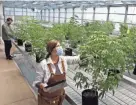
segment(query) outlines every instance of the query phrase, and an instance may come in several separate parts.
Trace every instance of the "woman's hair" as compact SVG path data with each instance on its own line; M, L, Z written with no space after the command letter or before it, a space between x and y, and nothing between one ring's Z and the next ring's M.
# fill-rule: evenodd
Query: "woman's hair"
M5 20L9 21L13 21L13 19L12 18L8 18Z
M49 56L51 55L51 53L53 50L57 45L59 41L55 40L52 40L48 42L47 45L46 49L48 53L46 56L46 59L50 57Z

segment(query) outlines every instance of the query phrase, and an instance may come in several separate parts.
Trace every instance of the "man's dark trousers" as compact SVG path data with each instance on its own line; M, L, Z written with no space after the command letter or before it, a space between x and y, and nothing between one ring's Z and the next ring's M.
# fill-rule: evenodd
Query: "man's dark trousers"
M6 58L10 58L11 56L10 57L10 52L12 45L11 40L4 40L5 50L5 52Z

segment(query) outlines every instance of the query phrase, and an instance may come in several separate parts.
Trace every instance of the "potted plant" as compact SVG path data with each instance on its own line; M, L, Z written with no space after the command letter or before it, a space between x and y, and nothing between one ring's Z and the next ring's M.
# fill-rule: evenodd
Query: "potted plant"
M88 76L86 75L82 72L77 72L74 78L75 82L76 80L76 85L81 88L89 89L90 90L86 92L91 92L91 96L92 100L95 96L95 98L102 96L103 97L106 92L109 91L113 91L113 95L115 89L118 85L119 81L121 80L126 69L131 70L133 67L133 63L132 65L133 58L129 57L133 55L133 44L131 40L127 37L111 37L104 33L106 32L96 31L95 31L88 37L84 43L84 45L81 45L79 49L80 49L81 62L79 64L81 69L85 72L87 72ZM98 98L94 104L91 105L98 105ZM90 82L88 77L91 77L91 81ZM115 72L119 69L119 73ZM83 91L84 94L87 93ZM128 42L128 43L125 42L129 41ZM124 45L125 43L125 47ZM112 73L111 71L112 69Z
M46 52L45 54L46 51L43 49L34 48L36 49L34 49L36 60L36 62L39 63L44 59L45 59Z
M68 28L67 26L68 33L67 31L69 37L70 43L72 48L77 48L78 45L80 41L81 44L82 42L82 41L84 38L85 33L84 26L80 25L76 18L74 17L73 16L68 24Z
M133 74L136 75L136 27L134 26L132 26L129 30L128 28L129 32L127 35L133 42L134 47L133 45L134 49L134 57L133 55L134 60L135 68L134 66Z
M27 32L28 31L28 27L29 27L27 23L27 21L28 17L22 17L24 18L20 18L22 19L16 23L15 26L15 37L16 35L18 45L21 46L23 45L23 42L29 39L29 36Z
M45 28L44 27L40 25L40 21L32 19L33 18L27 17L23 17L17 25L16 23L16 37L17 35L18 39L22 39L25 40L25 45L24 43L25 49L27 52L31 52L32 54L36 55L36 59L38 59L37 62L39 62L39 57L41 60L40 56L41 58L41 53L44 53L40 50L45 46L44 38L45 39L47 38L46 33L47 33Z
M25 51L28 52L32 52L32 46L31 42L26 41L25 44Z
M48 37L47 32L49 31L45 29L47 28L42 27L39 23L41 23L37 20L29 20L29 23L26 24L29 26L27 30L27 32L29 36L29 40L31 43L33 47L31 48L33 48L32 52L35 56L36 58L36 62L39 63L41 63L39 62L45 58L45 49L44 51L45 48L46 40Z

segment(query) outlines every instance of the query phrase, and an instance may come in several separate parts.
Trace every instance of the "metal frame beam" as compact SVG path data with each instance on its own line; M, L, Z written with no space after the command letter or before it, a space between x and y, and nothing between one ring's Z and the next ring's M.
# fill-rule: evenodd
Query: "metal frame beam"
M96 7L93 7L93 22L95 19L95 11Z
M84 9L82 9L81 21L82 26L83 25L84 15Z
M60 23L60 8L58 8L58 23Z
M41 9L40 13L41 17L41 20L43 20L43 11Z
M128 14L127 16L128 12L128 6L126 6L125 12L124 23L126 23L127 19L127 18Z
M72 8L73 12L73 18L75 15L75 8L74 7Z
M53 23L55 23L55 9L53 9Z
M23 15L23 7L22 9L22 17Z
M36 8L41 10L44 9L51 9L55 8L54 9L62 8L66 8L81 7L79 6L83 5L86 7L84 8L97 7L109 7L107 6L114 7L123 7L127 5L130 6L136 6L136 1L124 1L117 3L119 2L113 1L3 1L4 8L5 7L12 8L16 7L17 8Z
M50 22L50 9L48 9L48 22Z
M46 22L46 9L44 9L44 19Z
M65 18L64 22L66 23L67 19L67 8L65 8Z
M6 19L5 18L5 7L3 5L3 13L4 21L3 19L4 23Z
M110 6L107 7L108 12L107 13L107 21L109 21L110 10Z

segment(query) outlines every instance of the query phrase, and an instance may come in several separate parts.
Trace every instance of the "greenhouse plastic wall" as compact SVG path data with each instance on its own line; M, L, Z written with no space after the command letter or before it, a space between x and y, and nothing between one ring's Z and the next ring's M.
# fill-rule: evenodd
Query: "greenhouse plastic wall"
M104 21L111 21L115 23L115 30L119 30L119 24L121 23L136 24L136 8L135 6L131 7L123 6L125 7L104 7L88 8L83 10L82 8L69 8L51 9L45 9L41 10L35 9L31 8L33 9L16 8L13 9L9 8L5 8L4 11L5 9L4 13L6 17L10 16L14 16L15 14L15 20L22 16L30 16L36 19L41 20L42 20L53 23L62 23L67 22L69 21L71 17L75 16L79 17L76 19L82 24L86 21L91 21L95 20Z

